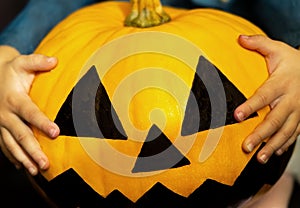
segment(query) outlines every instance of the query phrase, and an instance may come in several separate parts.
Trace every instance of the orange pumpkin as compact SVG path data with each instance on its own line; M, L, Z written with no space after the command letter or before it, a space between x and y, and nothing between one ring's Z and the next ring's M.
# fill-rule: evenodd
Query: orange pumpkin
M267 69L263 57L240 47L236 40L239 34L263 34L261 30L242 18L220 11L209 9L184 10L165 7L165 11L171 16L172 21L155 27L143 28L124 27L123 22L130 10L130 4L123 2L107 2L93 5L82 9L72 14L55 27L40 44L35 52L58 57L59 63L54 71L38 75L30 92L31 97L50 119L56 120L61 129L61 134L56 140L50 140L35 130L35 134L51 162L51 168L36 177L36 181L54 203L63 207L191 207L196 203L201 207L224 207L236 204L254 195L263 187L274 184L283 172L291 154L292 149L279 157L274 155L266 165L258 164L254 153L246 155L241 148L242 142L268 112L269 108L264 108L242 123L237 123L233 117L233 110L256 90L267 77Z

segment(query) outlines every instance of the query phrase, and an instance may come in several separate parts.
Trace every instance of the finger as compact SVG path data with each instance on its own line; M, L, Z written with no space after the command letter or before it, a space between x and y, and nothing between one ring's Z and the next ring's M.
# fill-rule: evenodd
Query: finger
M281 51L286 51L282 49L287 45L282 42L273 40L265 36L261 35L246 36L242 35L238 39L241 46L249 50L255 51L261 54L265 57L265 61L266 61L269 74L272 74L276 69L281 59L284 54L280 54Z
M5 131L5 136L10 140L4 140L5 141L10 142L10 148L17 146L20 146L26 154L31 157L33 161L39 165L40 169L46 170L49 166L49 162L48 159L41 149L41 148L38 142L34 136L30 128L19 119L19 117L15 116L11 116L9 120L6 123L7 127L5 127L11 131L7 132ZM18 144L19 145L16 145L10 141L11 140L12 140ZM15 150L14 149L10 149L8 148L11 152ZM6 146L8 147L7 143ZM12 155L16 156L15 154ZM17 159L21 162L18 158ZM10 138L12 137L13 139ZM29 166L24 166L27 167Z
M15 160L11 158L13 158L19 162L28 170L31 175L35 175L38 173L38 169L36 166L36 165L21 148L17 143L9 132L4 128L1 129L1 134L3 139L4 147L5 145L7 150L5 150L10 159L12 159L12 163ZM8 155L13 155L11 156Z
M22 166L20 162L9 152L4 143L1 134L0 136L0 147L2 152L5 156L11 163L15 165L16 169L20 169ZM1 133L1 129L0 132Z
M277 155L281 155L296 141L300 133L300 126L299 123L294 133L286 143L278 150L276 152Z
M234 112L234 116L237 121L242 121L255 112L269 105L281 96L278 90L278 87L275 88L273 84L276 80L274 80L270 78L259 88L258 89L253 95L242 104L236 108Z
M266 144L259 152L257 156L258 160L262 163L266 163L273 154L282 148L285 144L287 145L294 140L293 136L297 127L298 123L296 122L298 121L295 116L289 116L282 126L275 134L270 137ZM286 143L290 140L292 140L288 143Z
M241 46L242 46L247 49L251 50L256 51L265 56L270 56L274 51L278 51L278 47L280 47L280 43L271 39L266 36L262 35L255 35L249 36L245 35L241 35L238 40Z
M22 55L17 57L13 62L14 68L19 69L25 69L25 70L33 72L33 71L37 72L38 71L47 71L52 69L56 66L58 61L57 58L53 57L49 57L44 55L38 54L32 54L30 55Z
M22 119L26 121L31 125L35 127L50 138L56 138L59 134L59 127L46 116L45 115L45 114L41 112L39 108L33 103L28 95L23 95L25 96L19 96L17 100L15 100L11 99L10 104L10 105L14 111L15 114L20 116Z
M247 152L251 152L256 146L269 137L271 137L274 133L278 131L278 129L281 129L283 125L292 126L294 126L294 130L297 127L295 126L297 122L293 123L286 121L289 117L290 113L290 109L285 107L284 102L280 102L282 103L278 103L276 107L266 115L264 119L246 139L244 140L243 145L243 149ZM282 130L281 135L286 131L287 131L287 127L285 127L283 131Z

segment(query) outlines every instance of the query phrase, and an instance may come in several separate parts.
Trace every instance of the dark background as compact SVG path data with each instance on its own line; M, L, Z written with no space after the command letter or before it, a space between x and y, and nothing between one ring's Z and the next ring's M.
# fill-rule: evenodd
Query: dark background
M24 6L27 2L27 0L1 0L0 3L0 31L10 22Z

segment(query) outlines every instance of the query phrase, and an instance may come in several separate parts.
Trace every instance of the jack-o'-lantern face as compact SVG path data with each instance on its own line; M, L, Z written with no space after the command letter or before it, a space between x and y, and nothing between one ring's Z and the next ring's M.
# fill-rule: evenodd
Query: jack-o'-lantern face
M233 117L233 110L248 98L267 77L267 72L263 58L256 54L242 49L235 40L239 33L261 33L258 29L247 22L234 16L212 10L200 10L193 15L192 24L183 23L175 30L170 24L143 30L116 27L107 31L105 22L98 20L101 24L95 26L93 12L97 11L104 12L111 7L115 8L114 18L122 16L118 8L127 9L127 3L106 3L90 7L76 13L63 22L42 42L37 52L57 56L60 62L57 68L50 73L40 75L36 80L31 91L31 96L43 111L60 126L61 134L56 140L50 140L37 133L36 134L51 163L51 168L42 175L49 181L70 180L70 172L87 187L95 192L98 198L114 201L114 195L131 201L138 204L149 203L148 199L154 192L155 198L173 195L174 203L178 203L183 198L193 201L202 200L212 195L223 194L222 199L228 194L243 191L243 194L232 196L226 199L232 203L255 193L263 184L275 182L282 171L275 162L263 168L252 158L253 154L246 155L241 148L242 141L264 117L269 109L261 110L242 123L237 123ZM274 168L278 173L268 183L265 179L272 176L267 174L250 189L244 187L251 180L258 180L252 171L259 166L264 174ZM179 17L186 11L171 9L169 13L180 21L187 21ZM199 29L188 32L195 23ZM211 22L217 22L212 27Z

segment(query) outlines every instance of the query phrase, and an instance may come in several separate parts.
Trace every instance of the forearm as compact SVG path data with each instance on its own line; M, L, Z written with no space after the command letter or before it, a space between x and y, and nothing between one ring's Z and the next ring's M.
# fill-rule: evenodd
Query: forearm
M4 30L0 35L0 45L9 45L16 48L18 50L23 54L28 54L33 52L36 47L42 39L49 31L54 26L60 21L72 12L84 6L98 1L94 0L31 0L21 12Z

